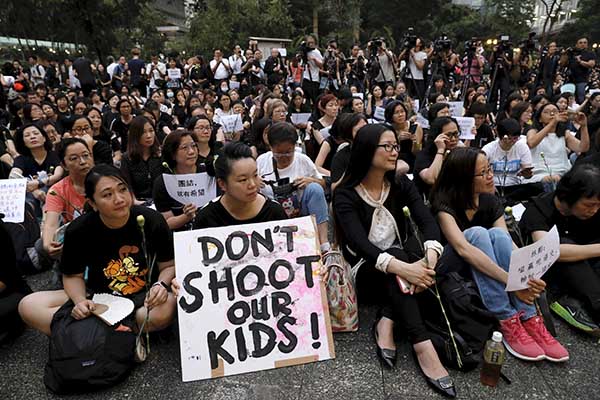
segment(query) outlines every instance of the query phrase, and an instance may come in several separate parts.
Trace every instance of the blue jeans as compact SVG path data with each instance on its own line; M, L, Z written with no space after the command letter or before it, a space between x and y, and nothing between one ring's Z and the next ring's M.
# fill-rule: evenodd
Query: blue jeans
M315 215L317 224L319 224L327 222L329 217L327 204L324 191L321 185L313 182L307 185L304 189L300 203L301 203L301 216Z
M522 311L525 312L521 319L526 320L536 315L536 309L534 305L528 305L517 298L514 294L505 291L505 285L474 268L471 268L473 277L478 287L483 302L487 309L495 315L500 321L509 318ZM510 259L512 251L512 240L509 234L503 229L497 228L486 229L479 226L466 229L463 233L468 242L482 251L493 261L504 270L508 271L510 263Z
M577 103L581 105L585 100L585 89L587 85L587 82L583 82L581 83L575 83L576 91L575 90L575 95Z

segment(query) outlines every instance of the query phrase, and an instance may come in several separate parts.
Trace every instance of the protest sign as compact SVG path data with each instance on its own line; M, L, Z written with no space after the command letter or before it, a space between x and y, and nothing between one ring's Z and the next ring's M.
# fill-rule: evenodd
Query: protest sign
M472 117L455 117L456 121L458 122L460 134L460 140L471 140L475 138L475 134L473 133L473 129L475 125L475 119Z
M417 114L416 118L416 122L424 129L429 129L430 127L429 121L424 117L420 114Z
M307 123L311 115L310 113L291 113L291 120L294 125L301 124Z
M413 107L413 111L416 113L418 113L420 109L420 103L419 99L414 99L412 102Z
M286 57L287 55L287 49L285 48L278 48L277 51L279 51L281 57Z
M459 101L460 102L448 102L451 115L451 116L456 117L462 117L464 112L464 110L463 103Z
M356 97L362 99L360 100L364 100L364 94L361 92L356 92L358 93L353 93L353 97Z
M163 174L163 178L167 192L171 198L185 205L191 203L200 208L216 197L216 179L211 177L206 173L196 173L194 174L183 174L177 175Z
M240 114L235 114L231 115L221 115L219 121L222 126L224 132L232 133L242 131L243 129L243 123Z
M181 290L177 301L183 381L205 379L325 360L335 357L325 288L318 274L321 263L315 223L312 217L253 224L230 226L174 233L176 275L181 284Z
M170 80L176 80L181 78L181 70L178 68L171 68L167 70L168 76Z
M229 80L229 89L234 90L232 89L236 89L236 90L240 88L240 82L236 81Z
M324 128L320 130L321 136L322 134L323 139L327 139L330 135L330 130L331 126Z
M373 114L373 118L379 121L384 121L385 119L385 109L382 107L376 106L375 110Z
M559 247L560 243L558 232L555 225L542 239L528 246L513 251L511 256L506 291L515 291L528 288L528 281L531 279L540 279L558 258L560 253Z
M24 179L4 179L0 180L0 213L4 214L4 222L20 223L24 222L25 203L27 179L23 178Z

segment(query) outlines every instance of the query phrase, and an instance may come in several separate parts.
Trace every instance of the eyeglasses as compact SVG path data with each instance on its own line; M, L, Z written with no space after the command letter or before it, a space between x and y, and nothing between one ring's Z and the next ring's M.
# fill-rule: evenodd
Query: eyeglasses
M91 154L89 153L84 153L80 155L73 155L69 157L68 156L68 161L71 162L75 162L79 160L80 159L85 162L86 162L91 159Z
M400 148L401 147L397 144L383 143L385 144L380 144L376 146L379 147L383 147L386 152L390 152L394 151L399 152Z
M272 153L273 157L276 158L290 157L294 156L295 152L293 151L289 152L283 153Z
M460 134L460 132L458 131L453 131L449 132L445 132L444 134L450 138L458 138Z
M182 150L187 152L191 149L195 150L196 152L198 148L197 143L193 142L188 144L179 146L178 149L178 150Z
M196 126L198 127L194 127L194 131L210 131L211 129L211 127L209 126Z
M73 131L76 132L87 132L91 131L92 128L88 126L86 127L77 127L73 128Z
M479 174L475 174L474 176L476 177L480 177L493 176L494 173L492 168L489 165L486 169Z

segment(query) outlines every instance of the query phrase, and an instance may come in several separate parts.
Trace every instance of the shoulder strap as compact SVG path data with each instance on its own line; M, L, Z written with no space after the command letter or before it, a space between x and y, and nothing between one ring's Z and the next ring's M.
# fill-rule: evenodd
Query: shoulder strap
M280 177L279 175L276 161L274 157L272 157L272 160L273 168L277 183L280 179Z

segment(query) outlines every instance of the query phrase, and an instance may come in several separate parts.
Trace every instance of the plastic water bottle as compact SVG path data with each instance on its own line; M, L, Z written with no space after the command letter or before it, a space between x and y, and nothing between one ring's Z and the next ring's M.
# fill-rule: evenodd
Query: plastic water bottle
M505 349L502 340L502 333L495 331L492 336L492 339L487 341L484 351L484 360L480 377L481 383L488 386L495 387L500 377L501 370L505 355Z

